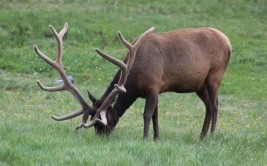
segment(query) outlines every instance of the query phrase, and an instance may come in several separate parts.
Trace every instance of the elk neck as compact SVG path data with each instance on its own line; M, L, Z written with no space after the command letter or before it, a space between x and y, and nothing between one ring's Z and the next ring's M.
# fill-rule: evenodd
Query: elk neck
M138 95L135 91L135 88L129 82L131 81L127 81L125 85L125 87L127 91L125 94L121 93L118 96L116 100L113 104L113 109L110 110L116 112L111 113L120 117L125 113L125 112L133 103L138 97ZM114 86L117 82L118 83L120 76L120 69L116 74L115 76L108 87L103 95L100 100L103 101L106 99L106 98L114 88Z

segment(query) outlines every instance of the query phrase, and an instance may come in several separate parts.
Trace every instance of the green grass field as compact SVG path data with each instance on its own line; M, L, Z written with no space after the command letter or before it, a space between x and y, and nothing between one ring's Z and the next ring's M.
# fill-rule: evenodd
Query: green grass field
M124 165L228 165L259 165L263 166L267 165L267 0L237 0L233 1L185 0L145 1L101 0L57 1L53 2L48 0L0 0L0 156L0 165ZM160 96L159 111L159 121L161 137L159 141L153 141L152 132L147 140L143 140L143 116L144 100L140 99L135 102L120 120L114 132L107 137L96 136L94 129L85 129L75 132L75 128L80 122L82 118L76 118L62 123L51 120L50 115L64 115L75 110L80 107L69 92L51 93L42 91L36 84L37 79L51 85L59 76L53 69L39 58L33 50L32 46L36 44L40 50L54 59L56 50L56 42L49 30L48 25L52 24L58 31L62 28L65 22L69 22L69 30L64 39L64 52L63 61L66 72L74 77L75 84L86 98L87 88L96 95L100 97L116 72L117 68L101 58L95 53L94 48L99 48L118 58L122 59L127 50L122 46L115 33L120 30L128 40L132 40L151 26L156 26L156 32L170 31L181 28L207 26L218 28L230 38L233 48L233 54L231 58L220 89L220 101L217 131L215 135L205 140L198 140L205 113L203 103L193 94L185 94L165 93Z

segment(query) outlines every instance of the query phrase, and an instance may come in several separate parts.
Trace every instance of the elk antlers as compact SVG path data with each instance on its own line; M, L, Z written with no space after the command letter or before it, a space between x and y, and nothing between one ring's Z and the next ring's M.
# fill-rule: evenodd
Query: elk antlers
M135 59L137 49L140 45L140 41L148 34L154 31L154 26L142 34L136 41L133 45L126 41L120 32L118 32L118 36L120 40L129 50L129 56L126 63L114 58L96 48L96 52L101 56L110 62L116 65L121 68L121 73L120 78L118 84L114 84L114 88L97 111L93 119L88 123L86 123L88 116L93 114L93 108L88 105L85 101L80 93L72 83L68 79L62 64L62 60L63 48L62 40L68 28L68 24L66 22L63 28L58 34L52 25L48 25L57 41L57 54L55 62L40 51L35 44L33 47L37 55L45 61L50 65L57 70L63 81L63 85L55 87L47 87L42 84L38 79L37 83L42 90L53 92L66 90L72 93L72 94L77 100L80 104L82 108L79 110L65 116L60 117L52 116L53 120L61 121L73 118L83 114L82 123L76 127L76 130L83 127L88 128L94 126L96 122L106 126L107 124L106 112L109 106L114 102L117 97L119 93L126 93L126 90L124 86L127 80L128 75L131 69Z
M77 100L80 104L82 108L79 110L75 112L62 117L51 116L54 120L61 121L73 118L87 112L92 115L93 108L90 107L85 101L80 93L75 87L69 80L62 65L62 61L63 47L62 40L64 36L68 29L68 25L66 22L62 30L58 34L52 25L48 25L57 41L57 53L56 60L54 61L52 60L40 51L36 45L33 46L34 49L37 55L57 70L61 77L63 81L63 85L55 87L47 87L42 84L39 80L37 82L39 86L42 90L53 92L66 90L72 93L72 94Z
M118 84L114 84L114 88L104 101L103 103L97 111L96 115L94 117L90 123L86 124L84 124L84 127L87 128L94 126L96 122L99 122L104 125L107 125L106 112L109 106L114 102L117 97L119 93L126 93L126 90L124 86L127 80L128 75L131 69L135 59L137 49L140 45L140 41L148 34L154 31L155 27L152 27L141 35L137 40L134 45L131 44L126 40L125 39L121 33L122 32L118 32L118 36L120 40L129 50L129 57L126 63L123 62L105 53L98 49L96 49L96 52L101 56L112 63L116 65L121 68L121 73L120 78ZM101 117L101 119L98 118Z

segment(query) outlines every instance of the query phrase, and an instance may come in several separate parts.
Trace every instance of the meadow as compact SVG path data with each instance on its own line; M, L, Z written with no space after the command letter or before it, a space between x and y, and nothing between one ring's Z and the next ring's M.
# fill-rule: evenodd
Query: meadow
M54 1L46 0L0 0L0 7L0 165L135 165L253 165L267 165L267 1L263 0L217 0L213 1L205 0L157 0L137 1L109 0L58 0ZM38 57L33 50L33 45L37 45L46 54L54 60L56 49L56 42L47 26L51 24L59 31L67 21L69 25L69 30L63 41L64 45L63 61L66 72L74 77L75 85L86 98L88 89L99 98L103 93L116 72L117 67L107 62L97 55L93 48L99 48L122 60L127 51L117 38L116 32L121 31L127 40L131 41L137 36L152 26L156 26L156 32L161 32L184 28L206 26L218 28L228 36L232 44L233 52L220 89L219 101L220 100L217 131L213 136L201 141L199 137L205 113L204 105L195 94L186 94L166 93L161 95L159 99L159 123L161 138L154 142L151 131L148 140L143 140L143 117L144 99L139 99L134 103L120 120L114 132L108 136L96 136L94 129L83 129L75 132L75 128L81 121L80 117L62 122L57 122L51 119L50 115L64 115L78 109L79 105L69 92L63 92L51 93L42 91L36 83L36 79L53 86L55 80L59 79L58 73Z

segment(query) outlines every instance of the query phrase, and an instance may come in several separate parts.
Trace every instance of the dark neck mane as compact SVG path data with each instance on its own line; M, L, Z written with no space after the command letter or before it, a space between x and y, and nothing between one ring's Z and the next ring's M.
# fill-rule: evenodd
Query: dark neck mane
M126 83L125 87L127 91L126 94L124 94L120 93L117 98L115 102L113 107L113 111L117 111L116 112L115 114L120 117L124 114L124 113L137 98L138 96L135 91L134 88L126 82ZM114 78L103 95L100 100L101 100L103 103L106 98L111 92L114 88L114 84L118 83L120 76L120 69L116 74Z
M100 99L103 103L106 98L111 92L114 88L114 85L118 83L120 76L120 69L116 74L112 81L108 87L105 92Z

